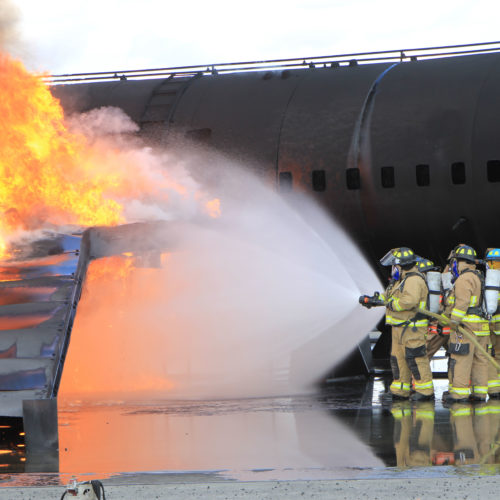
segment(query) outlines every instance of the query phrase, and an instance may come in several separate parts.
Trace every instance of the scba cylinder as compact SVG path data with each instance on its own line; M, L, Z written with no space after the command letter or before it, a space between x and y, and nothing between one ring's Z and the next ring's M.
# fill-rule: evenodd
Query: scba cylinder
M500 270L493 269L489 269L486 271L485 284L485 296L486 310L489 315L494 314L497 310L499 305L498 300L499 300L500 282Z
M428 305L429 311L434 313L438 313L440 304L441 288L441 273L434 271L429 271L426 275L426 279L429 292L428 301Z

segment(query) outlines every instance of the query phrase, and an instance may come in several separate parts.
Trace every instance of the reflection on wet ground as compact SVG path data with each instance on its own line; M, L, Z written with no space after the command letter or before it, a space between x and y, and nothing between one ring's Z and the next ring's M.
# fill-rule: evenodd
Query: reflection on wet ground
M74 474L80 479L97 478L112 478L120 483L139 480L149 483L168 474L168 482L198 475L215 480L272 480L401 477L434 477L461 474L498 474L500 459L500 404L493 400L481 405L456 405L449 409L442 406L440 396L446 385L446 380L436 380L436 403L395 402L391 405L381 405L379 396L386 384L383 379L365 381L353 379L332 384L316 395L215 401L59 401L59 474L42 474L56 471L43 457L33 458L19 427L14 421L0 430L0 484L11 486L25 484L66 484ZM10 472L37 472L41 475L11 476Z
M379 395L384 389L384 380L351 380L333 384L318 395L258 399L211 401L90 402L59 401L59 471L68 474L91 474L101 478L123 473L162 471L176 472L201 471L224 471L225 476L238 479L258 476L263 479L312 479L318 477L351 477L383 475L386 467L409 468L424 468L426 474L449 474L448 467L439 467L432 473L429 467L477 464L487 473L486 465L500 464L500 404L494 400L482 405L463 405L446 409L439 401L446 384L444 380L437 380L437 402L396 402L388 406L380 404Z
M409 477L431 477L461 474L498 474L500 459L500 404L494 399L485 404L467 404L444 408L439 399L447 384L445 380L435 380L437 401L416 403L405 401L382 406L379 397L387 382L382 379L366 380L353 379L333 383L316 395L213 401L59 401L58 416L59 441L58 476L63 485L73 475L82 478L113 478L125 482L138 474L159 475L205 474L213 478L247 480L361 478L394 477L402 472ZM1 429L0 472L56 472L52 464L44 463L44 458L30 456L29 439L20 438L22 430L12 424ZM54 484L54 475L26 476L25 484ZM12 486L13 478L0 475L0 484ZM15 483L20 484L24 481L17 477Z

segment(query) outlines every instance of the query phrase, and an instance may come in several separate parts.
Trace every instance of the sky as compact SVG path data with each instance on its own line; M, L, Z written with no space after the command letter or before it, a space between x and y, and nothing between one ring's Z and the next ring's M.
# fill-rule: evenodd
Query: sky
M498 27L500 4L497 0L424 0L418 2L402 2L398 0L261 0L246 2L231 0L190 1L154 0L0 0L1 25L5 25L6 11L14 19L16 41L10 44L10 52L21 58L30 69L54 74L135 69L253 60L329 55L333 54L494 41L500 38Z

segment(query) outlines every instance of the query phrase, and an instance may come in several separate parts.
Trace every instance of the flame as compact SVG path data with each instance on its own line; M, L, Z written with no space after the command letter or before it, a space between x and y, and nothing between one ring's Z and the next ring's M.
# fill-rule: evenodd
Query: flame
M212 218L216 218L220 217L221 213L220 203L220 199L216 198L215 199L208 201L205 205L207 212Z
M0 52L0 90L2 97L0 104L0 237L0 258L10 257L9 243L20 231L68 226L114 225L130 221L125 208L127 201L138 200L149 207L169 203L173 192L176 200L194 199L202 209L207 197L192 184L187 186L159 168L153 171L142 164L148 160L145 147L141 152L123 149L67 128L62 106L53 96L43 80L43 75L28 73L23 64ZM215 199L206 203L205 211L212 217L220 216L220 201Z
M20 62L12 59L7 54L0 54L0 90L2 97L0 108L2 119L0 127L0 148L1 152L0 169L0 212L2 216L0 224L0 255L5 253L7 248L6 237L15 230L39 228L42 222L85 225L96 224L116 224L122 221L122 208L115 200L107 198L104 193L116 183L116 178L100 173L98 164L92 164L87 153L88 145L84 136L69 132L65 126L62 108L39 76L28 73Z
M128 277L134 268L133 260L130 255L122 256L116 255L118 256L113 256L99 259L99 264L91 263L92 272L87 274L86 281L88 283L103 281L122 281L125 287L125 281Z

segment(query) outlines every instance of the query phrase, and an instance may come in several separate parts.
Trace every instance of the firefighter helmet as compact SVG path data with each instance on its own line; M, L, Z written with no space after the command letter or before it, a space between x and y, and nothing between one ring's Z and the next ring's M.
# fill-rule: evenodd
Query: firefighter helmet
M462 260L468 261L473 263L477 263L477 255L475 250L471 247L467 245L460 245L454 249L452 258Z
M486 252L485 258L486 264L487 269L500 269L500 248L488 248Z
M486 253L485 258L486 261L500 261L500 248L489 248Z
M406 247L399 247L390 250L386 255L380 259L381 265L385 266L402 265L406 265L414 263L416 259L415 253L410 248Z
M439 270L439 266L435 265L434 262L428 259L418 256L416 256L416 265L418 270L423 273L430 271L437 271Z

